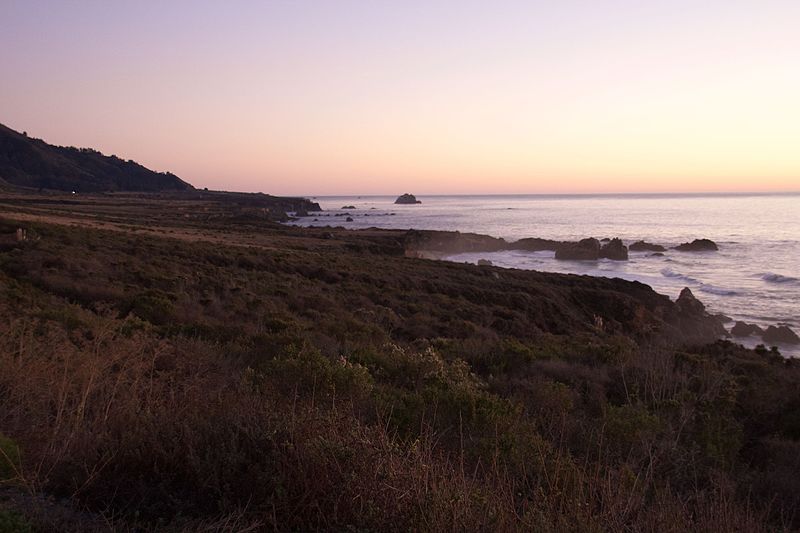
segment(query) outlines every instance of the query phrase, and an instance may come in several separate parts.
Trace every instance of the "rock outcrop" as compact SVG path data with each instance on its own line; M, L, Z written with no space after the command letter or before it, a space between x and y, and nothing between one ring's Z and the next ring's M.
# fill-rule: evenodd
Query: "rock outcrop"
M594 238L581 239L576 243L571 243L565 244L557 249L555 253L555 258L561 260L596 260L599 258L601 246L599 241Z
M684 243L679 245L675 247L675 250L688 252L716 251L719 249L716 243L708 239L696 239L689 243Z
M549 241L538 239L524 239L527 245L524 249L548 249L555 248L555 258L562 260L596 260L600 258L605 258L613 260L628 260L628 249L619 238L612 239L601 245L601 242L593 238L581 239L576 243ZM520 241L513 245L519 245Z
M761 336L765 331L757 325L753 324L746 323L741 321L737 321L731 330L731 334L736 337L748 337L752 335L756 335Z
M769 326L763 333L762 338L765 342L776 343L796 344L800 344L800 337L792 330L788 326L782 325L780 326Z
M546 250L555 251L564 246L570 244L565 242L539 238L524 238L509 244L508 248L514 250L537 251L544 251Z
M713 338L719 338L728 334L719 319L711 315L706 311L703 303L694 296L690 289L686 287L681 292L678 298L675 302L675 306L677 311L677 326L689 339L694 338L706 339Z
M404 193L395 200L394 204L419 204L422 202L416 199L415 195L408 193Z
M480 266L493 266L493 265L492 261L485 259L479 259L477 263L479 267Z
M629 251L642 251L663 252L667 250L664 246L647 242L642 240L640 240L633 243L629 246Z
M628 249L619 238L614 238L609 241L600 248L599 253L599 257L614 260L623 261L628 259Z
M503 239L480 234L440 231L418 230L411 230L406 233L404 245L407 255L417 256L419 252L431 252L437 255L446 255L467 252L491 252L504 250L508 248L508 243Z
M691 290L686 286L681 292L675 303L680 313L687 315L702 315L705 311L705 307L703 303L694 296Z
M733 322L733 319L730 317L721 313L718 313L713 315L714 317L724 324L728 323Z

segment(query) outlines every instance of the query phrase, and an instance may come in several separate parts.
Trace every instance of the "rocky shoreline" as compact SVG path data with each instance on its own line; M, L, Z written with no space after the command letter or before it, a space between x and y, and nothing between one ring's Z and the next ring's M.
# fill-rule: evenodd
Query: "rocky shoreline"
M408 256L432 259L443 259L448 256L463 253L493 252L514 250L537 251L553 251L555 259L579 261L595 261L603 258L623 261L628 259L628 250L640 252L647 251L662 255L669 250L662 245L641 241L636 241L627 246L618 238L597 240L593 237L574 242L566 241L559 241L537 238L526 238L509 242L503 239L480 234L425 230L410 230L406 236L405 245L405 252ZM724 325L732 321L723 315L716 315L717 324L714 326L719 338L747 338L756 337L768 344L800 345L800 337L786 324L769 325L765 328L737 321L730 330ZM720 246L708 239L697 239L671 248L681 252L703 252L718 251ZM687 296L696 300L688 287L681 294L678 301ZM477 264L485 266L492 266L491 262L482 258Z
M455 254L469 252L493 252L509 250L542 251L554 251L556 259L567 260L596 260L605 258L615 260L628 260L628 251L651 251L657 253L664 253L668 249L661 245L637 241L627 246L620 238L587 238L577 241L560 241L533 237L510 241L496 237L473 233L463 233L456 231L410 230L406 239L406 248L410 254ZM697 239L689 243L684 243L671 249L683 252L698 252L715 251L719 249L718 245L709 239Z

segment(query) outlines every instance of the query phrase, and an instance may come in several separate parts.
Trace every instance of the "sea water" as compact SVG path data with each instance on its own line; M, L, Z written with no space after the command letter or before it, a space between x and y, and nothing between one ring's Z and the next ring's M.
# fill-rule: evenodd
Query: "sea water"
M315 197L324 211L292 223L307 226L340 226L353 229L360 228L430 229L482 233L511 241L528 237L562 240L577 240L588 237L605 238L620 237L627 245L639 239L668 247L663 256L647 252L630 252L628 261L557 261L551 251L532 252L514 251L467 253L448 256L448 260L473 263L486 258L501 267L613 277L644 282L659 292L675 299L684 287L689 287L710 311L762 326L786 324L800 334L800 193L789 194L540 195L436 196L417 196L422 203L414 205L395 205L395 197L381 196ZM718 252L680 252L669 248L699 238L708 238L719 244ZM799 347L778 345L784 355L800 355ZM751 346L761 342L757 337L737 340ZM347 223L345 212L354 220Z

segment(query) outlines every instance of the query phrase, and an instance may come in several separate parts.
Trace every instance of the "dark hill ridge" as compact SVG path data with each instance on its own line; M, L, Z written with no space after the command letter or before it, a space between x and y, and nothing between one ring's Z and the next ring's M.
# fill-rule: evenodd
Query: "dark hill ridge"
M145 192L176 191L192 190L193 186L170 173L155 172L133 161L105 155L95 150L87 148L64 147L51 145L42 140L29 137L0 124L0 182L16 187L84 192L128 191Z

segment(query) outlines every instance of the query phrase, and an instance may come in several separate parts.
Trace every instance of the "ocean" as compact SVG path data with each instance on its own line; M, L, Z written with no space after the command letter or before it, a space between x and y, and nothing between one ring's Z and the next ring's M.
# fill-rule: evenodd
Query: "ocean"
M345 196L312 198L325 210L291 223L306 226L339 226L350 228L432 229L479 233L511 240L529 237L563 240L578 240L585 237L608 238L619 237L627 244L641 240L670 247L699 238L709 238L717 243L720 251L695 253L669 250L662 256L655 256L650 252L630 252L629 261L556 261L553 252L506 251L491 253L467 253L450 256L446 260L475 263L486 258L499 267L613 277L645 283L674 300L684 287L689 287L711 312L762 326L787 324L800 335L800 193L788 194L681 194L416 196L423 203L415 205L395 205L395 196ZM779 345L782 354L800 357L800 346ZM758 337L735 340L749 346L762 342ZM354 220L347 223L345 212ZM356 208L343 210L344 205Z

